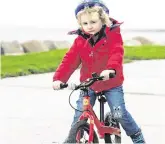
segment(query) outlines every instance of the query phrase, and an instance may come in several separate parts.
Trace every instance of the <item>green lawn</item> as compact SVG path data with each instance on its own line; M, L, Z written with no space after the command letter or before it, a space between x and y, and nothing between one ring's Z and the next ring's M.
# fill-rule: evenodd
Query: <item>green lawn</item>
M144 60L151 59L165 59L165 46L149 46L145 45L147 46L130 46L132 47L125 46L125 58L127 58L133 60L142 60L146 59Z
M61 50L52 50L48 52L35 53L25 54L27 55L13 56L2 56L1 59L2 64L1 75L2 78L6 77L10 77L26 75L38 73L52 72L56 70L56 69L60 63L64 55L68 50L69 49L63 49ZM152 59L165 59L165 46L134 46L128 47L129 46L125 47L125 58L124 63L129 62L132 60Z
M9 77L25 75L37 73L43 73L48 72L55 71L55 70L61 61L64 55L68 49L65 49L61 50L57 50L46 52L36 53L32 53L24 55L14 56L2 56L2 62L1 77Z

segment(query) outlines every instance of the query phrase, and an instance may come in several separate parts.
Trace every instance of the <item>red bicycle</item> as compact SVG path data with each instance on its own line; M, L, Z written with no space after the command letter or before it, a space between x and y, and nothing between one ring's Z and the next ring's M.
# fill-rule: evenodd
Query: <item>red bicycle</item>
M98 76L96 73L93 73L91 78L77 86L76 87L74 90L82 89L85 93L85 96L83 96L83 111L79 110L78 111L82 112L78 122L73 125L71 129L67 138L64 143L99 143L98 137L94 128L94 124L95 126L100 139L104 139L105 141L105 143L117 143L117 144L121 143L121 132L119 122L114 118L113 117L109 111L104 117L104 104L106 103L106 99L104 95L104 91L97 93L98 99L100 103L100 119L97 117L91 105L90 104L90 97L88 94L88 88L95 82L101 80L103 80L103 77ZM65 84L61 85L61 88L64 88L68 86L68 84ZM110 78L112 78L116 75L110 74ZM76 109L72 106L71 104L72 108ZM69 99L70 101L70 96Z

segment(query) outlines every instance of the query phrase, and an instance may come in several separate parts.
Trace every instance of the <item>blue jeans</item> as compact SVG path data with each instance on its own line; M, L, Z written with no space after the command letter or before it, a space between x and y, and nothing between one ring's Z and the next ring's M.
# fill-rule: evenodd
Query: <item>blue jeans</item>
M122 127L125 131L128 136L135 134L136 132L140 130L140 129L136 123L135 121L127 110L126 110L124 98L123 87L121 86L117 87L116 87L109 90L104 91L104 94L105 96L111 111L112 115L118 120ZM76 103L77 103L77 108L78 110L82 110L83 108L83 91L81 91L80 94L79 98ZM96 100L96 96L94 91L90 89L88 93L90 97L90 102L93 107L94 105ZM74 119L72 125L72 127L74 123L77 122L81 114L81 112L77 111L75 111Z

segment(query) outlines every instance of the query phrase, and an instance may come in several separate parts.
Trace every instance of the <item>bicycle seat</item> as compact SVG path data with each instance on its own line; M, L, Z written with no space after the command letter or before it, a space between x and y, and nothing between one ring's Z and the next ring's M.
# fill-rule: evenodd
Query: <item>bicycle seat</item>
M97 97L98 96L103 96L104 95L104 91L100 91L102 92L95 93Z

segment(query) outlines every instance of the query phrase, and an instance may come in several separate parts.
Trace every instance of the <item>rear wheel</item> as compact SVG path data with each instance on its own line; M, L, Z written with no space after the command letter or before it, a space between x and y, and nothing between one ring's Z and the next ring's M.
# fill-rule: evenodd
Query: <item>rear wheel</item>
M110 112L108 112L105 116L105 126L108 126L118 128L120 129L120 126L117 120L113 118ZM118 135L109 134L105 134L104 138L105 142L105 143L120 144L121 142L121 137L117 136Z
M84 120L80 120L82 121L78 121L71 129L69 133L69 135L65 141L64 143L88 143L89 135L89 124ZM94 131L93 139L93 143L99 143L99 142L96 132Z

